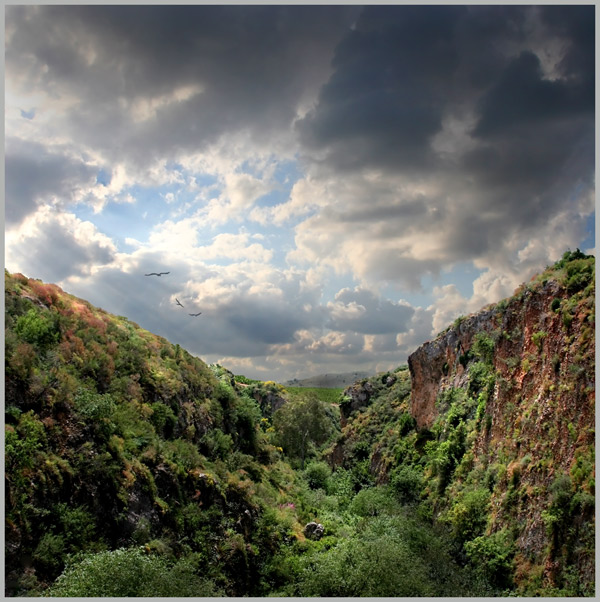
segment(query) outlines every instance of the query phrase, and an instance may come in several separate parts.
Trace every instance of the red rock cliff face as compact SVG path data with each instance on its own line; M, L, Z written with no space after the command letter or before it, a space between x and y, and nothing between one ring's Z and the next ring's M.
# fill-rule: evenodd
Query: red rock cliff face
M419 428L431 426L437 415L435 402L441 392L452 387L465 387L468 383L468 367L475 359L467 356L478 333L485 332L495 339L493 363L499 378L493 400L489 409L499 419L501 409L510 401L535 398L540 402L552 400L552 406L561 407L579 423L589 425L593 423L594 380L594 331L593 310L574 307L567 327L563 312L551 308L559 301L563 306L569 299L568 292L555 281L549 281L537 291L525 290L506 303L464 318L433 340L422 345L408 359L412 385L411 392L412 413ZM492 436L499 433L499 422L492 420Z
M594 337L594 295L573 294L554 279L522 287L511 299L464 319L415 351L408 360L412 382L411 399L412 413L420 429L430 427L437 417L436 398L450 387L468 388L469 369L477 359L468 354L478 333L485 332L494 342L492 363L495 374L495 386L485 408L486 427L478 432L471 449L475 464L503 467L499 477L502 486L494 488L490 532L512 525L519 524L520 571L527 572L529 559L547 558L543 577L550 584L562 560L548 532L548 517L543 514L553 502L552 485L559 475L569 475L573 494L580 492L592 496L594 488L593 452L594 448L595 360ZM588 504L570 527L576 530L594 515ZM572 560L583 571L593 576L589 556Z
M451 387L463 387L467 382L467 374L464 365L459 361L471 347L474 336L480 332L488 332L494 329L494 310L487 310L465 318L432 341L425 343L409 356L408 363L411 376L412 388L411 396L412 404L412 413L417 423L418 428L431 426L437 415L435 404L437 398L442 391Z

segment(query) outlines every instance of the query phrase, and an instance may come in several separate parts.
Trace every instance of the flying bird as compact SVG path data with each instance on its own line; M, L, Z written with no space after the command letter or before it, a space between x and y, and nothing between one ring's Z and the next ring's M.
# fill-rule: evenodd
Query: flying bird
M153 273L145 274L145 276L150 276L154 275L159 277L164 274L165 275L169 274L171 272L159 272L161 273L151 272Z
M191 313L188 315L195 317L199 316L202 312L197 312L199 313Z
M182 307L184 307L176 297L175 301L176 299L176 304Z

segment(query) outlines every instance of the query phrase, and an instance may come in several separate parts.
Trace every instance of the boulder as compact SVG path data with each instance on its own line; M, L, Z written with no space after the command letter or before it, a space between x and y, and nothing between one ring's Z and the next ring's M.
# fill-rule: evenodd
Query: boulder
M324 527L322 524L314 522L309 522L304 529L304 535L310 539L316 540L320 540L323 535L324 531Z

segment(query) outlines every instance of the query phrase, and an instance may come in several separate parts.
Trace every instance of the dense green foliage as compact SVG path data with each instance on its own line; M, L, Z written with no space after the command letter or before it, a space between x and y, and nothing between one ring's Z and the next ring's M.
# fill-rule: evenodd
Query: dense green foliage
M364 596L593 595L593 583L585 582L573 567L594 555L594 449L573 416L566 414L536 442L537 457L519 452L521 429L539 423L537 406L519 398L503 410L505 440L488 443L499 418L490 405L499 391L510 390L511 380L548 364L557 378L543 390L552 403L593 386L594 287L593 259L575 251L515 293L518 300L553 278L567 291L547 305L565 333L566 351L551 348L551 331L540 326L531 335L531 349L518 358L497 359L498 347L523 338L523 332L496 330L478 333L454 366L445 365L444 376L459 366L465 375L461 386L447 386L437 398L437 419L427 428L418 428L411 411L411 380L407 366L356 383L367 401L353 406L352 391L298 389L236 376L221 366L208 366L182 348L42 282L6 273L6 397L5 420L6 521L6 594L11 595L78 596ZM557 567L549 583L538 560L521 555L518 546L522 518L533 503L541 506L541 528L548 542L543 555ZM553 470L552 443L558 437L553 428L570 438L574 452L569 471ZM310 520L323 524L323 538L313 540L303 532ZM531 474L553 475L545 489L533 485ZM497 312L512 311L514 300L499 303Z
M341 434L341 448L330 453L352 476L354 488L366 483L387 482L401 502L442 532L459 564L472 572L476 582L489 594L593 596L594 522L594 468L593 392L594 380L594 258L567 252L562 260L492 309L498 329L475 334L469 348L458 353L454 367L446 363L440 372L451 379L436 398L437 417L429 427L417 428L410 415L409 390L401 388L402 372L370 378L362 388L372 391L367 408L353 413ZM549 301L550 311L562 313L559 338L539 327L531 332L529 348L522 330L502 330L524 306L523 300L535 292L543 293L545 285L551 281L562 285L561 296ZM546 534L544 548L526 557L517 547L526 522L536 509ZM559 431L571 441L570 455L564 459L558 455L557 440ZM504 357L505 349L519 349L520 356ZM558 461L566 461L567 472L558 472ZM525 383L519 394L510 395L520 381ZM469 321L463 317L451 328L458 329ZM391 387L384 384L393 376L398 379ZM534 377L540 380L539 390L534 388ZM560 354L555 352L557 344L564 344Z
M180 348L124 319L111 315L61 291L58 287L20 276L6 275L6 402L5 427L7 550L7 590L11 595L42 592L69 566L68 591L78 591L73 583L81 574L75 563L86 554L84 567L107 566L120 557L115 551L141 545L156 563L139 565L160 572L165 561L174 577L192 570L203 578L196 591L221 591L229 595L254 592L252 574L275 551L279 524L253 530L266 508L287 500L297 478L270 440L274 436L261 427L262 414L256 401L242 388L236 388L229 372L210 368ZM90 576L89 591L103 586ZM23 571L21 558L31 558Z
M453 560L450 547L439 534L398 501L391 489L382 486L362 490L353 496L351 503L344 508L338 495L325 496L323 490L315 492L313 498L319 504L319 494L327 498L331 509L326 510L324 501L320 501L320 515L326 527L326 534L323 540L311 544L299 543L279 559L281 570L288 577L285 584L275 592L279 595L308 596L380 597L399 596L445 596L451 591L468 595L485 593L481 584L469 569L461 567Z
M211 583L198 576L193 555L172 563L164 556L148 554L142 546L138 548L125 548L93 554L85 554L71 560L69 565L52 586L44 592L44 596L59 597L195 597L201 596L212 597L222 595Z
M290 458L300 458L300 468L304 469L305 459L316 446L320 446L326 441L332 430L332 424L324 405L314 394L308 394L291 400L276 411L273 417L273 424L276 434L276 440Z

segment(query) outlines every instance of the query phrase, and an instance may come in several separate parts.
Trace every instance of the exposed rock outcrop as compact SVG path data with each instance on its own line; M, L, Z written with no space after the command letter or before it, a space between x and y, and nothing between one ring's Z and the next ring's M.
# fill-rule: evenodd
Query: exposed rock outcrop
M411 355L408 361L411 377L411 411L420 430L430 429L439 415L448 409L439 405L444 394L453 389L469 390L476 364L486 360L493 375L493 390L482 409L482 426L475 434L470 449L474 465L499 467L499 485L493 488L490 532L518 525L517 549L523 567L528 562L545 563L544 579L551 584L565 562L576 564L580 572L594 580L590 558L572 551L567 559L565 549L578 550L576 538L589 538L593 515L594 473L593 465L595 388L594 301L593 278L579 286L568 273L562 279L539 277L518 289L513 297L458 321L434 340L424 344ZM571 503L571 534L558 533L552 521L561 477L565 492L581 506ZM489 356L485 359L476 344L486 342Z
M321 539L323 535L324 531L324 527L322 524L314 522L309 522L304 529L304 535L310 539L317 540Z
M496 329L494 317L496 313L492 308L455 322L454 326L444 332L435 339L420 346L408 359L412 385L412 413L419 428L431 425L437 414L435 403L440 392L451 387L464 387L468 378L465 370L467 353L472 345L473 337L480 332L488 332Z
M374 388L369 380L365 379L353 384L344 391L344 399L340 405L341 426L344 427L347 423L348 418L354 411L363 409L367 407L374 392Z

